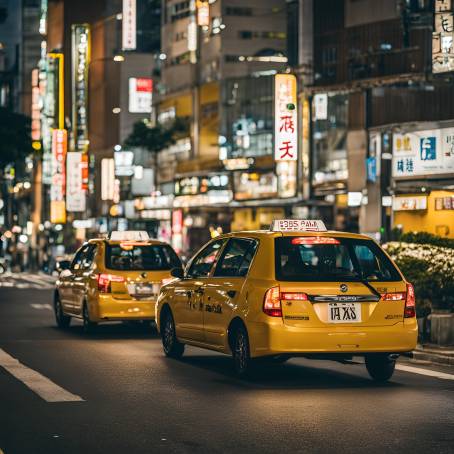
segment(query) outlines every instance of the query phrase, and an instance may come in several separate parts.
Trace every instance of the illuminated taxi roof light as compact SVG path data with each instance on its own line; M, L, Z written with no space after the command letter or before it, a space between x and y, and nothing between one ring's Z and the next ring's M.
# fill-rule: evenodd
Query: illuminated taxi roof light
M326 232L327 229L323 221L319 220L308 220L286 219L282 219L278 220L274 220L271 225L270 228L271 231L280 232Z
M113 241L147 241L150 239L148 233L145 231L112 231L110 234L109 239Z

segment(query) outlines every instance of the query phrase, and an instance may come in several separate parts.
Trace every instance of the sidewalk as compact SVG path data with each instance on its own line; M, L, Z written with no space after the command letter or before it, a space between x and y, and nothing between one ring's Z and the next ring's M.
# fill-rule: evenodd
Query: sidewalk
M437 364L443 365L454 366L454 346L448 347L441 347L436 345L430 344L423 344L425 345L418 344L416 348L413 353L413 361L422 361Z

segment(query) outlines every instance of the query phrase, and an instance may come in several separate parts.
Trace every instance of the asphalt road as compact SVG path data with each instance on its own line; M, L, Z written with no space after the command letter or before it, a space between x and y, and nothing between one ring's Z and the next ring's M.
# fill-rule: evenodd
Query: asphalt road
M189 347L182 361L174 361L163 356L160 340L152 331L120 324L100 326L92 336L83 335L80 323L75 323L66 331L59 331L55 326L51 306L51 285L37 279L29 280L31 287L0 286L0 450L6 454L21 453L155 453L159 452L200 453L305 452L309 453L376 452L454 452L454 370L414 365L423 373L429 370L445 372L444 379L398 370L389 384L379 385L370 380L363 364L345 365L330 362L295 359L284 365L260 370L253 379L242 381L233 376L229 357ZM49 392L58 399L70 396L69 401L48 402Z

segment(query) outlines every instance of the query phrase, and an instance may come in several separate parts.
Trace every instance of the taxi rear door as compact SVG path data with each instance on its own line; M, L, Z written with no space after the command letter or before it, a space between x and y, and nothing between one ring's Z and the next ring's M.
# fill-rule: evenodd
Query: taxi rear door
M195 256L190 263L184 278L175 284L173 298L173 311L176 327L178 337L190 340L200 341L204 340L203 324L204 306L204 292L206 287L207 279L213 268L225 243L224 239L212 241Z
M203 298L204 306L204 325L205 341L211 345L221 347L226 344L227 329L236 308L243 297L242 292L247 275L258 244L256 240L241 238L230 238L223 251L212 275L205 281Z

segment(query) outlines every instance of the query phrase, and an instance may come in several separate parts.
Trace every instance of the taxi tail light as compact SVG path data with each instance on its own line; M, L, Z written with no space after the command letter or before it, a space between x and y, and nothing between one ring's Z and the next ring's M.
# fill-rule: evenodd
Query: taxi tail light
M263 312L269 316L274 317L282 317L282 309L280 295L280 291L279 287L272 287L266 291L264 298L263 307Z
M406 293L404 292L397 292L393 293L388 293L382 294L382 300L385 301L396 301L405 300L406 298Z
M415 305L416 304L414 287L411 283L407 283L407 292L405 305L404 314L404 318L413 318L416 316Z
M307 301L309 296L305 293L299 292L281 292L281 300L288 301Z
M291 242L294 245L336 245L340 244L340 241L335 238L329 237L296 237L298 238L293 238Z
M111 291L111 282L123 282L125 281L124 277L116 275L101 273L102 274L98 274L98 290L102 293L110 293Z

